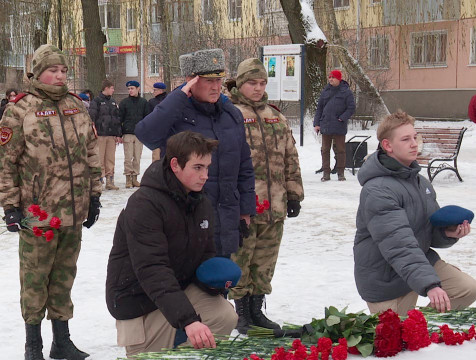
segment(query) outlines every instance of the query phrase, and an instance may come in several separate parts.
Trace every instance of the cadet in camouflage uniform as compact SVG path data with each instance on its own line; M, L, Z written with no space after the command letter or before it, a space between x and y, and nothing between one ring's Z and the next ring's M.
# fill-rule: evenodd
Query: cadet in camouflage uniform
M231 258L241 267L242 277L237 286L230 291L230 298L235 299L235 304L239 319L237 328L240 333L246 333L250 325L255 325L268 328L279 328L279 325L267 319L261 310L265 294L271 294L271 281L273 276L283 232L284 217L296 217L300 212L300 202L304 197L298 154L292 132L285 117L277 110L267 104L267 95L265 91L267 80L267 73L261 61L254 58L243 61L239 66L235 87L231 91L231 99L235 105L243 114L247 140L250 147L255 174L255 188L261 204L266 199L270 205L269 209L251 219L250 236L244 239L243 245Z
M84 227L91 227L99 215L101 185L100 181L101 169L97 145L97 138L90 118L81 100L69 92L66 84L67 64L66 56L54 46L42 45L35 51L32 61L32 73L26 74L29 84L28 93L19 95L12 105L8 106L1 121L0 156L0 202L5 211L8 230L20 232L19 248L21 293L21 308L26 327L25 359L44 359L42 352L41 323L47 309L53 326L53 340L50 357L56 359L83 359L89 356L75 347L69 338L68 321L73 315L73 305L71 299L71 290L76 273L76 265L81 245L81 228L85 219ZM55 216L61 219L61 227L54 231L54 238L48 242L42 237L36 237L31 231L21 225L31 204L37 204L50 215L46 222L29 222L28 227L37 226L47 231L49 218Z

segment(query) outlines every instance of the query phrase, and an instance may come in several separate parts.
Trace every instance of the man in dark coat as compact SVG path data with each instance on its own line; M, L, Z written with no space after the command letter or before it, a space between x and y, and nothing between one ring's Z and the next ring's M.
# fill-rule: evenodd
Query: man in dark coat
M320 181L326 181L330 180L330 151L333 141L336 146L336 165L339 181L345 181L344 171L345 165L345 136L347 132L347 127L348 121L355 111L355 103L353 94L349 87L348 83L342 79L342 73L338 70L332 70L329 75L329 83L324 89L319 99L313 124L316 132L321 132L322 136L322 145L321 149L323 176Z
M129 96L121 101L119 105L120 118L122 127L124 154L124 175L126 175L126 188L139 187L140 184L137 178L140 173L140 162L143 146L143 144L136 138L135 131L136 124L149 114L149 109L147 101L140 96L140 83L136 81L128 81L126 84L128 90Z
M167 95L166 88L166 84L165 84L161 82L156 82L153 86L153 93L154 97L148 101L149 108L149 112L152 112L155 107L156 106L161 102L164 100ZM160 148L159 148L152 150L152 162L153 162L160 159Z
M243 116L227 97L220 93L225 66L224 55L221 49L203 50L180 56L180 65L187 82L172 92L144 119L136 127L136 135L146 146L153 150L160 148L163 155L167 138L174 134L187 130L198 132L209 138L219 140L220 144L217 151L213 156L205 191L215 210L215 242L218 255L228 257L238 249L240 236L239 231L241 218L249 225L251 216L256 214L256 202L254 188L255 181L252 161L250 155L250 149L246 141Z
M122 143L122 133L117 102L112 97L114 90L114 84L107 79L102 82L102 89L100 94L89 103L89 114L95 125L98 137L99 153L102 171L101 177L106 183L106 190L118 190L119 188L114 185L114 178L115 158L116 144Z
M165 158L152 164L144 174L139 190L130 197L118 220L108 264L106 286L106 298L109 311L117 320L118 344L126 347L127 357L144 352L152 352L173 347L177 329L184 330L191 344L197 348L216 346L213 334L229 335L237 323L237 317L231 304L220 294L211 295L197 286L194 277L198 266L215 255L215 247L213 239L213 212L210 202L203 194L202 189L208 177L208 171L212 158L211 153L216 149L218 141L204 138L201 134L186 131L173 136L168 140Z
M446 248L452 246L461 238L470 232L470 225L467 220L455 227L435 227L429 220L431 215L439 209L434 188L428 180L419 174L420 168L416 161L418 150L417 135L413 126L415 120L402 111L388 116L380 123L377 133L381 148L367 159L358 173L358 179L362 186L356 224L357 228L354 245L355 279L359 294L366 301L371 312L376 313L391 309L401 315L414 308L419 295L429 297L431 306L442 312L452 309L461 309L471 305L476 299L476 280L453 266L443 261L432 248Z

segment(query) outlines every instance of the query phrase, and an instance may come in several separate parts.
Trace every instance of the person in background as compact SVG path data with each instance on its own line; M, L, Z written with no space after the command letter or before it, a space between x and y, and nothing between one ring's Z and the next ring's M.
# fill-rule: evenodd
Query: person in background
M298 154L292 132L285 116L273 107L269 106L266 91L268 75L262 62L256 58L249 58L240 63L237 70L236 87L231 89L231 100L243 115L248 144L250 146L255 175L255 190L260 204L267 200L269 207L251 219L250 236L243 238L243 246L230 258L239 265L242 271L242 276L237 286L230 290L229 297L234 300L239 319L237 329L242 334L246 334L251 325L267 328L279 328L278 324L269 320L261 311L265 296L272 291L271 282L276 266L285 218L298 216L301 208L300 203L304 198L304 194Z
M86 89L83 91L81 92L85 94L88 96L90 102L95 97L92 91L88 89Z
M435 227L429 219L439 209L434 188L428 180L419 174L421 169L416 160L418 152L417 134L414 128L414 118L403 112L399 111L387 116L379 125L377 132L380 148L365 161L358 173L358 179L362 187L356 221L357 229L354 242L354 275L358 291L372 313L378 313L391 309L402 316L415 307L419 295L430 299L430 305L440 312L445 312L452 309L462 309L472 304L476 299L476 280L464 272L442 260L432 248L449 248L470 232L470 225L467 220L455 227Z
M214 334L229 335L236 325L237 317L232 306L218 290L237 283L240 274L227 272L227 267L208 267L208 276L202 278L200 269L207 263L221 264L225 261L240 270L230 259L215 258L215 245L213 239L213 208L203 191L212 159L212 153L217 147L219 141L208 139L198 133L185 131L168 138L165 158L151 164L143 176L140 188L128 199L127 204L119 216L107 268L106 291L106 300L109 311L116 320L118 346L124 346L128 357L145 352L155 352L181 344L187 340L196 348L216 348ZM216 291L204 286L203 281L211 276L218 280L225 272L231 278L206 283Z
M142 153L143 145L136 136L135 131L136 126L145 116L149 114L149 109L147 101L140 96L140 83L136 81L129 81L125 84L128 90L129 96L121 101L119 105L119 113L122 129L122 135L124 151L124 174L126 177L126 188L139 187L140 183L137 178L140 173L140 162Z
M472 122L476 123L476 95L474 95L471 99L468 108L468 115L471 121L474 121Z
M101 93L95 98L91 102L89 110L89 114L95 125L98 136L99 152L101 163L101 170L102 168L101 178L105 180L106 186L106 190L116 190L120 189L114 183L115 155L117 144L122 143L122 132L118 106L116 101L112 96L115 90L114 85L111 81L105 79L102 83Z
M313 124L316 132L322 134L322 145L321 150L323 174L321 181L329 181L331 172L330 165L330 151L333 141L336 146L336 166L339 181L346 181L344 173L346 159L345 146L345 136L347 132L347 127L348 121L355 111L355 103L353 94L349 87L348 83L342 79L342 73L338 70L332 70L329 75L329 83L322 92L319 98Z
M152 112L156 105L158 105L160 102L164 100L167 95L166 89L166 85L164 83L160 82L156 82L153 86L153 93L154 97L148 101L149 107L149 112ZM158 149L154 149L152 152L152 162L153 162L160 159L160 148Z
M12 105L8 106L0 123L2 138L0 149L0 203L5 212L5 220L9 231L19 233L20 281L21 285L20 296L21 310L26 330L25 360L44 360L42 350L41 323L46 313L52 324L53 340L50 352L50 359L84 359L90 355L77 349L70 337L68 322L73 316L73 307L71 292L76 274L82 236L82 226L89 228L97 221L99 214L101 187L100 178L101 170L96 137L91 120L79 97L69 92L66 84L68 67L67 56L53 45L42 45L33 53L31 73L27 73L28 93L18 95ZM28 228L24 227L25 217L38 210L37 205L50 216L44 221L28 220ZM57 217L54 233L48 233L50 217Z
M80 93L78 96L82 101L86 108L87 109L89 110L90 106L90 99L88 95L84 93Z
M219 146L212 159L209 174L209 180L205 185L205 192L212 203L215 213L215 234L214 238L218 256L229 257L238 250L240 239L240 219L244 220L246 224L250 224L250 217L256 213L256 202L254 188L255 179L249 145L247 144L242 114L221 91L222 80L225 75L225 61L223 49L209 49L181 55L179 59L182 73L187 81L172 92L145 118L136 126L136 136L151 150L161 148L161 157L165 150L167 139L172 135L187 130L198 132L208 138L219 140ZM241 233L247 230L247 225L241 225Z
M13 101L18 94L18 92L16 89L12 88L8 89L7 89L6 93L5 98L1 100L0 109L0 119L1 119L5 110L6 106L8 103Z

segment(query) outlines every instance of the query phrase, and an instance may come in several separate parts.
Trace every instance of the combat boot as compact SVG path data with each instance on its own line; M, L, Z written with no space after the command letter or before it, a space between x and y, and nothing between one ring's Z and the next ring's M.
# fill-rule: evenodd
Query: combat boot
M280 326L276 323L270 320L263 314L261 310L263 303L264 299L264 295L252 295L250 298L250 311L252 323L257 326L270 329L280 329Z
M43 345L42 341L41 332L41 323L36 325L29 324L25 323L26 336L25 351L25 360L44 360L42 352Z
M132 175L126 175L126 183L125 188L131 188L133 187L132 180Z
M140 187L140 183L137 179L137 175L132 175L132 183L133 187Z
M118 187L114 185L114 177L112 176L108 176L106 179L106 190L119 190L119 188Z
M236 328L240 334L246 335L248 330L249 330L251 325L253 325L251 318L250 311L250 297L247 295L239 299L234 299L235 305L235 309L239 317L238 322Z
M344 176L344 172L343 170L339 170L338 173L338 181L346 181L345 174Z
M321 181L324 182L328 181L332 178L330 178L330 173L328 172L324 172L323 177L322 175Z
M70 339L70 335L68 325L68 321L52 320L53 336L53 340L51 349L50 354L50 358L55 359L78 360L82 360L88 357L90 355L76 348L74 344Z

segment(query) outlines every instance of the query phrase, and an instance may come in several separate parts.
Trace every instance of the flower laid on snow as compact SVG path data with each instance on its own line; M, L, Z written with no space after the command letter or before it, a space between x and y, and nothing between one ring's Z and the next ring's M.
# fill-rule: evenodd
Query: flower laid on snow
M20 221L20 224L22 228L31 230L36 237L44 237L47 242L49 242L53 239L55 234L52 229L46 230L46 231L36 226L31 227L30 223L33 221L37 221L41 222L47 220L49 216L47 212L41 209L39 205L34 204L29 206L27 210L31 215L27 216ZM57 217L52 217L49 222L49 226L54 229L59 229L61 225L61 220Z

